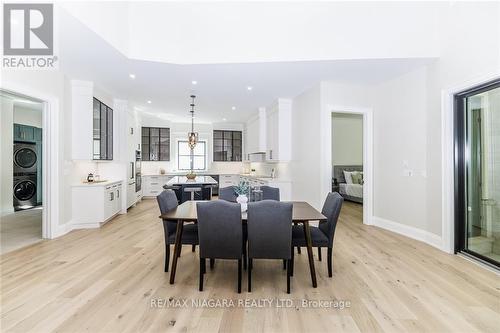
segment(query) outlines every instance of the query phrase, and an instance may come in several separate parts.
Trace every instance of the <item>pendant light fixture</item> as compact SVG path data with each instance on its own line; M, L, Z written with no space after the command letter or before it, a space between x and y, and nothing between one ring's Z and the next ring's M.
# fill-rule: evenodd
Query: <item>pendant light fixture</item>
M194 131L194 109L195 105L194 103L196 96L194 95L189 96L192 98L192 103L190 104L191 108L190 113L191 111L191 132L188 133L188 146L192 151L195 147L198 141L198 133Z

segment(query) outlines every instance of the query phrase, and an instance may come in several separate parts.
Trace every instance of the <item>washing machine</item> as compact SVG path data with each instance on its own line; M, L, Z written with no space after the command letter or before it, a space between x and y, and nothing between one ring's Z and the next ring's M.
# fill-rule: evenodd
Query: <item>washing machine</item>
M14 142L13 153L13 167L14 175L18 174L35 173L37 172L37 167L38 157L36 151L36 144L32 143L18 142Z
M16 211L33 208L37 205L37 177L36 173L27 173L23 174L14 176L13 189L13 200L14 210Z

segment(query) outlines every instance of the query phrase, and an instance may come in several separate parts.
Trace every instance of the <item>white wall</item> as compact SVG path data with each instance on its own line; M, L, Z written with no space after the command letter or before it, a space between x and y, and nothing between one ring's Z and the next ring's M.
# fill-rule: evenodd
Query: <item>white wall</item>
M13 118L14 123L20 124L42 128L42 112L41 108L39 109L33 109L19 106L14 103L14 120Z
M0 156L2 156L0 163L0 216L4 214L13 212L13 162L12 158L13 154L13 103L11 99L0 96L0 101L1 105L0 112Z
M336 113L332 113L332 165L363 165L363 116L358 114Z

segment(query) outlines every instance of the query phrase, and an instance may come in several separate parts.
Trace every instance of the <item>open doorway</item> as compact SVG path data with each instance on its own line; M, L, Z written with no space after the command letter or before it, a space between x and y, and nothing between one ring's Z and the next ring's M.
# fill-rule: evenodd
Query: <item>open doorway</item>
M42 240L43 209L43 181L42 172L43 158L42 154L44 145L42 132L44 103L37 99L1 90L0 94L1 104L1 130L0 149L2 158L0 186L1 190L0 203L0 234L1 242L0 253L6 253Z
M344 198L346 207L355 218L361 222L363 217L363 187L364 183L363 160L363 114L355 113L351 113L333 112L331 117L332 137L332 192L339 192Z

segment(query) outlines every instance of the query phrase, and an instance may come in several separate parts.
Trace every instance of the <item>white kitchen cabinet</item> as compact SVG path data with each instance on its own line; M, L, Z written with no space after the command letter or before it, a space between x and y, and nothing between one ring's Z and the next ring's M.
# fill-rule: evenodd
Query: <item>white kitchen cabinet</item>
M72 223L75 228L95 228L99 227L120 212L122 208L122 202L123 184L121 180L114 182L109 182L89 184L77 184L72 187Z
M93 156L93 83L88 81L71 80L71 123L72 121L71 131L72 159L79 160L92 160Z
M146 175L142 177L142 197L155 197L161 193L164 190L163 187L173 176L163 175Z
M127 198L126 202L127 202L126 208L129 208L137 202L137 197L135 189L135 180L129 180L127 183L127 195L126 193Z
M266 112L265 108L259 108L259 111L257 115L249 120L246 125L246 150L245 148L246 155L243 160L249 161L249 154L260 153L264 153L266 150Z
M292 135L291 120L292 104L291 100L285 99L280 99L267 111L266 118L266 133L267 131L266 137L267 141L266 146L266 160L269 162L291 161L291 145Z
M235 174L223 174L219 175L219 188L229 187L232 186L237 186L239 183L240 179L239 175Z

